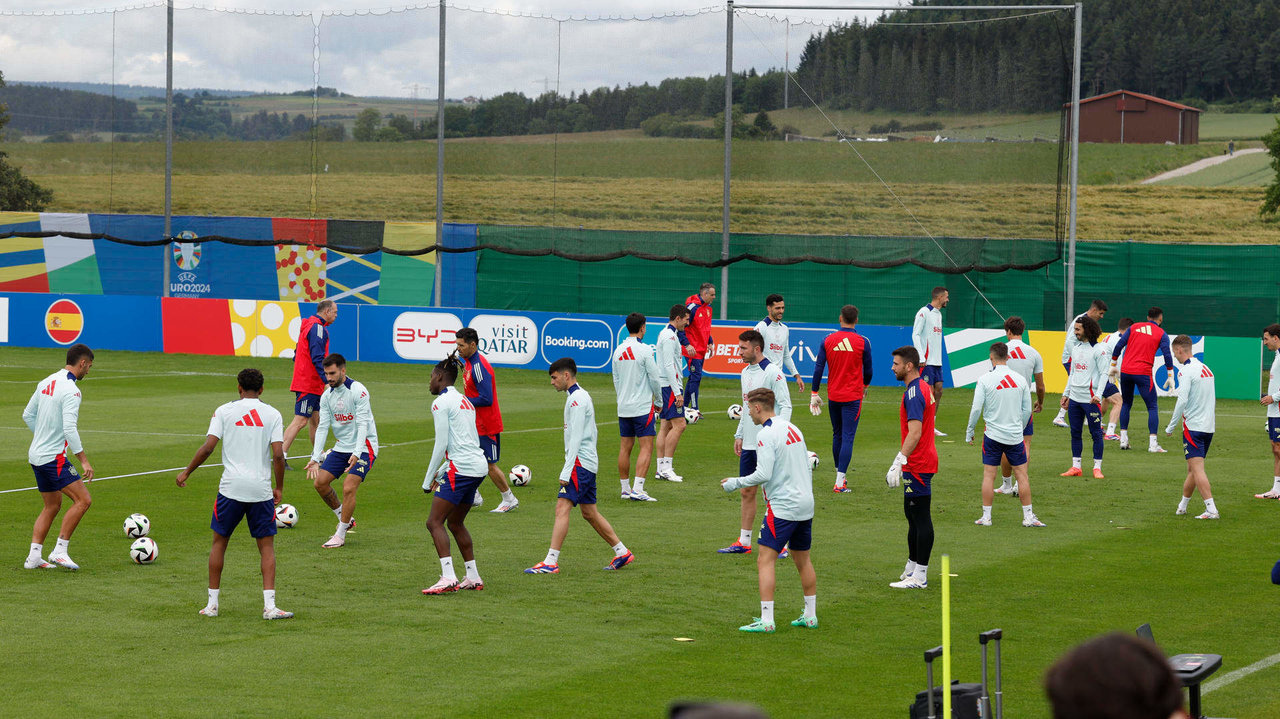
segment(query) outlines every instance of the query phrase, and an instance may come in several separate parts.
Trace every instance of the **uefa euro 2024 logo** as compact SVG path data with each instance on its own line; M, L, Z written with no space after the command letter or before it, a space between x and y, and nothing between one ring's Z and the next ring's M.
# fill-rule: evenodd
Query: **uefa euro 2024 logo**
M192 231L186 230L178 233L178 238L184 241L172 244L172 251L175 262L180 269L186 271L193 271L201 261L201 244L192 241L199 237Z

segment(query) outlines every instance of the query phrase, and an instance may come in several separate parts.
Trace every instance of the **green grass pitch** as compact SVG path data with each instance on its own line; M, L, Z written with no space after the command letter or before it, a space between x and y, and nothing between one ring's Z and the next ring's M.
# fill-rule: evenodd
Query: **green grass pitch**
M503 465L528 464L534 481L517 491L522 506L507 516L475 512L468 518L486 591L437 597L418 593L438 577L438 562L424 529L428 500L419 488L432 445L425 367L352 363L349 373L369 386L384 451L359 496L359 527L342 550L321 550L335 523L300 471L287 473L284 499L300 508L301 522L277 537L279 605L298 614L293 620L263 623L256 551L243 526L230 541L219 618L203 619L210 514L219 468L200 469L184 490L173 479L199 446L213 408L236 397L234 372L257 365L268 375L265 399L288 415L288 361L102 352L83 386L82 436L99 477L175 469L88 485L95 501L70 545L80 572L21 570L39 500L35 491L0 493L0 694L14 716L136 716L140 710L169 716L662 716L674 699L717 699L755 703L776 716L901 717L924 681L922 651L941 642L941 554L951 555L954 678L979 681L978 631L1004 628L1005 706L1010 717L1048 716L1040 677L1063 650L1094 634L1150 622L1167 652L1221 652L1226 674L1278 652L1271 624L1280 590L1269 584L1280 504L1251 497L1269 486L1273 467L1257 404L1220 401L1217 434L1208 466L1223 520L1205 523L1173 515L1184 471L1179 441L1161 436L1169 455L1123 452L1108 442L1104 481L1058 478L1069 463L1068 434L1039 417L1031 464L1036 511L1049 527L1023 529L1016 500L997 496L993 528L974 527L979 507L979 451L962 443L971 393L949 389L941 402L941 470L935 481L935 544L928 591L892 591L906 555L901 490L888 490L882 478L898 446L897 389L876 388L868 396L853 457L852 495L833 495L828 420L802 411L793 417L823 461L815 474L819 630L806 632L785 625L802 609L798 579L789 562L779 572L776 635L742 635L736 630L758 610L754 557L716 554L737 532L738 499L719 490L718 479L736 471L731 424L722 411L737 396L736 381L712 380L703 385L704 420L686 433L676 459L684 484L650 483L657 504L624 503L615 484L616 435L609 375L583 374L600 418L600 506L638 560L621 572L601 572L612 553L576 516L556 576L523 575L547 550L561 451L562 396L551 390L545 373L498 370L499 394L504 413ZM0 491L34 485L24 454L30 438L19 417L35 382L61 365L56 350L5 349L0 367ZM1204 706L1215 716L1280 716L1274 666L1208 693ZM153 566L132 566L121 524L132 511L148 514L161 554ZM486 483L485 510L499 497ZM876 371L888 373L888 357L878 357Z

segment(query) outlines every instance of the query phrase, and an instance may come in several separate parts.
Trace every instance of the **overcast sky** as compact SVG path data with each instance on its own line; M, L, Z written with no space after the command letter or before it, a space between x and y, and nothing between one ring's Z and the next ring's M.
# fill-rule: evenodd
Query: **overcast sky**
M448 6L446 28L446 93L451 99L516 91L532 96L559 85L561 92L658 81L666 77L723 73L725 60L725 15L723 3L694 0L521 0L469 0ZM178 0L175 15L175 86L279 92L309 88L313 81L313 48L319 20L319 84L357 95L410 96L416 83L419 97L435 97L437 81L437 7L388 13L386 0L217 0L216 5L303 14L298 16L221 12L196 8L193 2ZM161 7L113 12L54 16L0 16L0 70L8 80L79 81L164 86L165 10ZM856 17L855 13L774 11L775 20L740 11L735 17L734 69L782 67L788 49L788 16L790 65L794 69L806 38L831 23ZM0 12L77 10L113 7L112 0L18 0L5 3ZM693 16L638 21L565 21L509 16L480 9L557 17L648 16L684 11ZM852 0L862 5L887 4L884 0Z

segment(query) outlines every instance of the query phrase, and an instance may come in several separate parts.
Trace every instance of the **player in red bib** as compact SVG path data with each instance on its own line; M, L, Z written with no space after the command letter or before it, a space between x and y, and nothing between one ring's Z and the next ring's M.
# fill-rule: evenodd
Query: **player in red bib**
M490 513L506 513L516 508L519 504L506 479L506 475L498 465L500 458L500 435L503 429L501 413L496 393L496 384L492 367L479 350L479 336L475 329L465 327L458 330L455 336L458 356L464 361L464 395L475 408L476 426L481 448L488 464L488 476L501 492L502 502ZM475 506L480 506L482 501L477 490Z
M304 425L308 427L309 437L313 446L319 421L319 401L327 385L322 361L329 355L329 333L327 329L336 319L338 310L335 302L325 299L317 305L316 314L303 320L301 324L294 356L294 370L290 388L295 394L295 415L283 434L283 450L286 456L293 442Z
M832 429L832 448L836 474L833 493L849 493L846 478L861 412L861 405L866 385L872 380L873 370L869 342L855 331L859 311L852 304L842 307L839 321L840 329L828 335L820 346L816 359L811 388L810 411L816 417L821 411L821 399L818 392L825 369L828 376L828 399Z
M1127 428L1133 403L1134 388L1138 389L1148 410L1149 452L1162 453L1166 452L1157 442L1158 420L1158 407L1156 389L1153 377L1153 365L1157 350L1163 354L1167 373L1164 389L1172 390L1174 380L1174 364L1170 348L1170 339L1162 328L1163 313L1160 307L1152 307L1148 312L1147 321L1134 324L1122 335L1112 352L1112 377L1116 375L1116 362L1123 352L1124 357L1119 369L1119 382L1122 398L1122 406L1120 416L1120 449L1125 450L1130 448Z
M930 513L931 481L938 468L938 458L933 431L937 406L929 382L921 377L919 352L910 345L893 350L893 372L906 386L900 408L900 425L902 445L886 477L889 487L904 486L904 512L909 523L908 540L909 558L899 581L889 584L893 588L914 589L927 589L927 568L934 540L934 531Z

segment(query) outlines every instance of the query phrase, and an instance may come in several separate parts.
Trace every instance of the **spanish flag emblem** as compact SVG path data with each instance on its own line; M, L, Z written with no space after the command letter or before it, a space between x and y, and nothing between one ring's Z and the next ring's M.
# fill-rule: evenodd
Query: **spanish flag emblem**
M60 344L66 345L75 342L81 335L84 324L81 308L73 301L66 299L60 299L53 303L46 312L45 321L45 328L51 339Z

